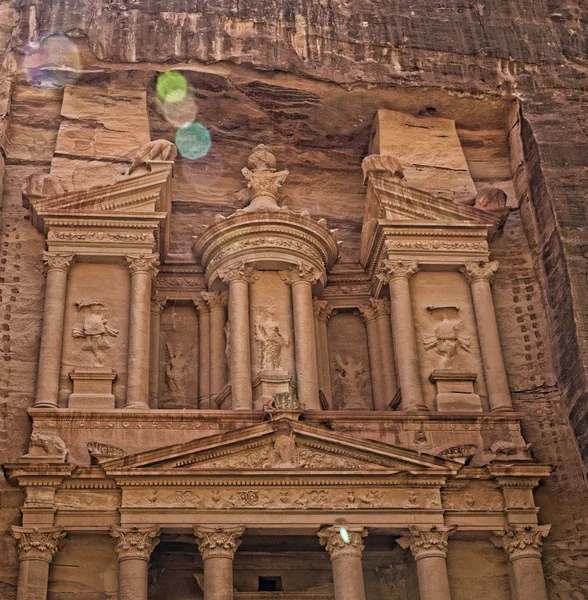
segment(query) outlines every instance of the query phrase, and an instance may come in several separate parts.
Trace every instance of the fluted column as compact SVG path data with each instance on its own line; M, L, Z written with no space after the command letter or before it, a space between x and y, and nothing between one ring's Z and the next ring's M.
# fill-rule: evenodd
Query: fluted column
M131 276L130 310L127 373L127 391L125 408L133 409L137 408L148 409L149 387L150 316L151 283L157 272L157 255L127 255L126 260Z
M159 542L158 536L159 526L131 527L118 527L112 526L109 534L117 540L116 547L119 563L118 600L148 600L148 570L150 557L153 550Z
M455 531L456 527L417 526L409 526L409 534L397 540L401 547L410 549L416 561L419 588L421 600L451 600L446 561L448 546L448 538Z
M370 363L370 371L374 403L374 410L386 410L387 406L384 390L385 385L383 372L382 357L380 350L380 341L378 324L376 311L371 307L363 307L358 308L366 326L369 359Z
M199 350L198 354L199 360L199 409L207 409L211 408L210 401L210 318L208 304L204 301L193 301L199 316Z
M12 526L12 534L18 543L19 574L16 600L45 600L47 596L49 566L58 549L59 540L67 534L59 527L24 527Z
M233 560L237 549L241 543L240 538L246 529L242 526L232 527L221 527L213 528L209 527L195 526L194 532L204 564L204 600L233 600Z
M388 283L390 291L391 324L393 333L395 355L397 359L399 381L402 397L402 410L427 410L423 397L416 335L409 282L410 277L418 271L418 261L386 260L378 274L379 279Z
M58 395L61 361L68 272L75 259L74 255L52 252L43 252L43 259L45 266L46 279L43 320L38 368L36 398L33 407L40 408L56 408L58 404Z
M507 376L503 358L490 284L499 265L498 261L488 262L473 262L466 262L462 272L470 284L476 320L489 403L491 411L512 411L513 409Z
M286 271L280 271L279 274L283 281L291 285L294 323L295 351L298 397L307 409L320 410L320 403L318 391L318 380L317 353L314 332L314 320L312 294L312 285L319 279L319 274L314 268L300 265L296 268Z
M321 545L325 546L330 555L332 564L335 596L335 600L366 600L362 563L362 554L364 547L362 540L369 534L364 527L345 527L347 538L342 537L341 525L336 524L322 529L318 533Z
M543 569L541 559L543 540L549 533L551 525L543 526L509 527L500 531L495 532L491 540L494 545L505 550L507 554L512 567L514 588L513 595L517 600L548 600Z
M398 387L391 326L391 315L390 302L387 298L379 299L372 298L370 301L376 312L383 372L385 407L381 410L389 410L390 406L396 394Z
M226 341L224 328L226 323L226 309L228 302L228 294L225 292L203 292L202 296L209 306L209 313L210 333L209 337L210 351L210 408L214 408L216 399L223 389L227 381L227 363L225 351Z
M156 299L152 299L150 317L151 321L150 326L150 359L149 382L149 406L154 409L157 409L159 405L159 381L160 345L161 315L165 305L165 300L161 301Z

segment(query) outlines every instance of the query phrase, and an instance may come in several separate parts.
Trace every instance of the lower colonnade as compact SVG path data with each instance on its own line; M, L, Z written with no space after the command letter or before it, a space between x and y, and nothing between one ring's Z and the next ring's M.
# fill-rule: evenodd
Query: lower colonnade
M518 527L510 526L498 531L491 532L488 541L506 552L512 571L512 596L518 600L548 600L541 560L542 540L549 534L550 525ZM452 600L446 560L450 546L449 539L457 530L457 526L408 525L396 540L401 547L410 550L416 562L420 600ZM333 525L321 527L317 532L318 540L330 555L335 600L366 600L362 559L368 528L337 519ZM244 525L193 525L193 533L202 557L204 568L204 600L230 600L234 599L233 574L233 561L247 529ZM114 540L119 567L118 578L118 600L148 600L148 574L151 555L158 543L162 529L159 525L111 526L107 532ZM17 600L43 600L47 598L50 564L67 532L59 527L23 527L13 526L12 532L18 543L18 554L20 565Z

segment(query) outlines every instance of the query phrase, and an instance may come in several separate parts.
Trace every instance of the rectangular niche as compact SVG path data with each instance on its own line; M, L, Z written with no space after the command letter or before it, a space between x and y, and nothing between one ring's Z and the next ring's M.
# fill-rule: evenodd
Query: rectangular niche
M194 409L198 408L199 382L198 331L198 316L195 307L191 304L172 304L165 307L161 317L159 396L159 408L189 408Z
M362 318L354 312L339 312L332 316L328 323L328 334L329 360L333 393L333 410L373 410L373 400L370 376L370 369L366 329Z

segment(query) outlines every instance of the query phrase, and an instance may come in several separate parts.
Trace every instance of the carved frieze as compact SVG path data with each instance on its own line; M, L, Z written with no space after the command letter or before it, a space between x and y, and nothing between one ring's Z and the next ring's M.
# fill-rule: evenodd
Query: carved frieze
M69 242L112 243L121 243L126 244L130 243L147 244L155 244L155 237L153 233L149 232L120 232L98 231L72 231L66 230L62 231L56 230L50 230L47 236L48 242L57 241Z

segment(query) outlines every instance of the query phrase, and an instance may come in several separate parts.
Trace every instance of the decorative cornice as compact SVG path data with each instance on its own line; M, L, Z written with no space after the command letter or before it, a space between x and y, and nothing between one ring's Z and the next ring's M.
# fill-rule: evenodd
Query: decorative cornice
M491 283L499 266L499 262L497 261L488 262L482 261L467 261L460 270L468 282L471 284L481 280L487 281Z
M344 557L357 557L361 558L364 546L361 540L369 534L366 528L354 526L349 528L344 521L340 521L331 526L323 528L317 533L321 544L326 548L330 555L331 561ZM346 530L347 539L343 538L344 533L342 529Z
M52 270L60 270L68 274L70 268L75 261L75 255L72 253L65 253L44 251L42 259L44 263L44 273L46 274Z
M228 301L228 292L202 292L201 295L204 300L208 303L209 310L222 309L226 308Z
M60 539L64 538L66 534L60 527L24 527L12 526L12 535L18 542L18 557L19 561L32 560L41 560L50 563L53 557L59 549L58 544Z
M456 526L448 527L426 526L413 525L409 527L409 534L396 540L402 548L410 548L415 560L431 557L439 557L446 558L448 546L448 538L456 531Z
M504 549L511 561L523 558L541 558L543 539L547 537L552 525L544 525L542 526L535 526L517 527L509 526L499 531L494 531L490 541L497 547Z
M158 271L157 267L159 264L157 254L139 254L137 255L125 255L126 262L132 276L141 273L145 273L149 275L153 278L157 275Z
M402 259L395 260L389 259L383 261L382 264L376 273L376 277L382 282L389 283L392 279L401 278L410 279L413 275L419 271L418 260Z
M110 535L117 540L116 549L119 561L133 559L144 560L148 561L154 548L158 545L159 541L158 537L160 526L130 527L121 527L111 526L110 531Z
M277 272L282 280L289 285L294 285L301 282L306 282L313 285L320 279L320 274L317 269L311 266L300 263L297 266L291 269Z
M235 264L231 265L224 269L218 271L219 278L225 283L229 284L233 281L243 281L249 283L253 283L260 277L261 273L255 270L252 266L247 264L244 262L240 262Z
M245 527L241 525L236 527L218 527L214 528L198 526L194 526L194 534L204 561L210 558L228 558L233 560L235 553L241 542L240 538L245 531Z

